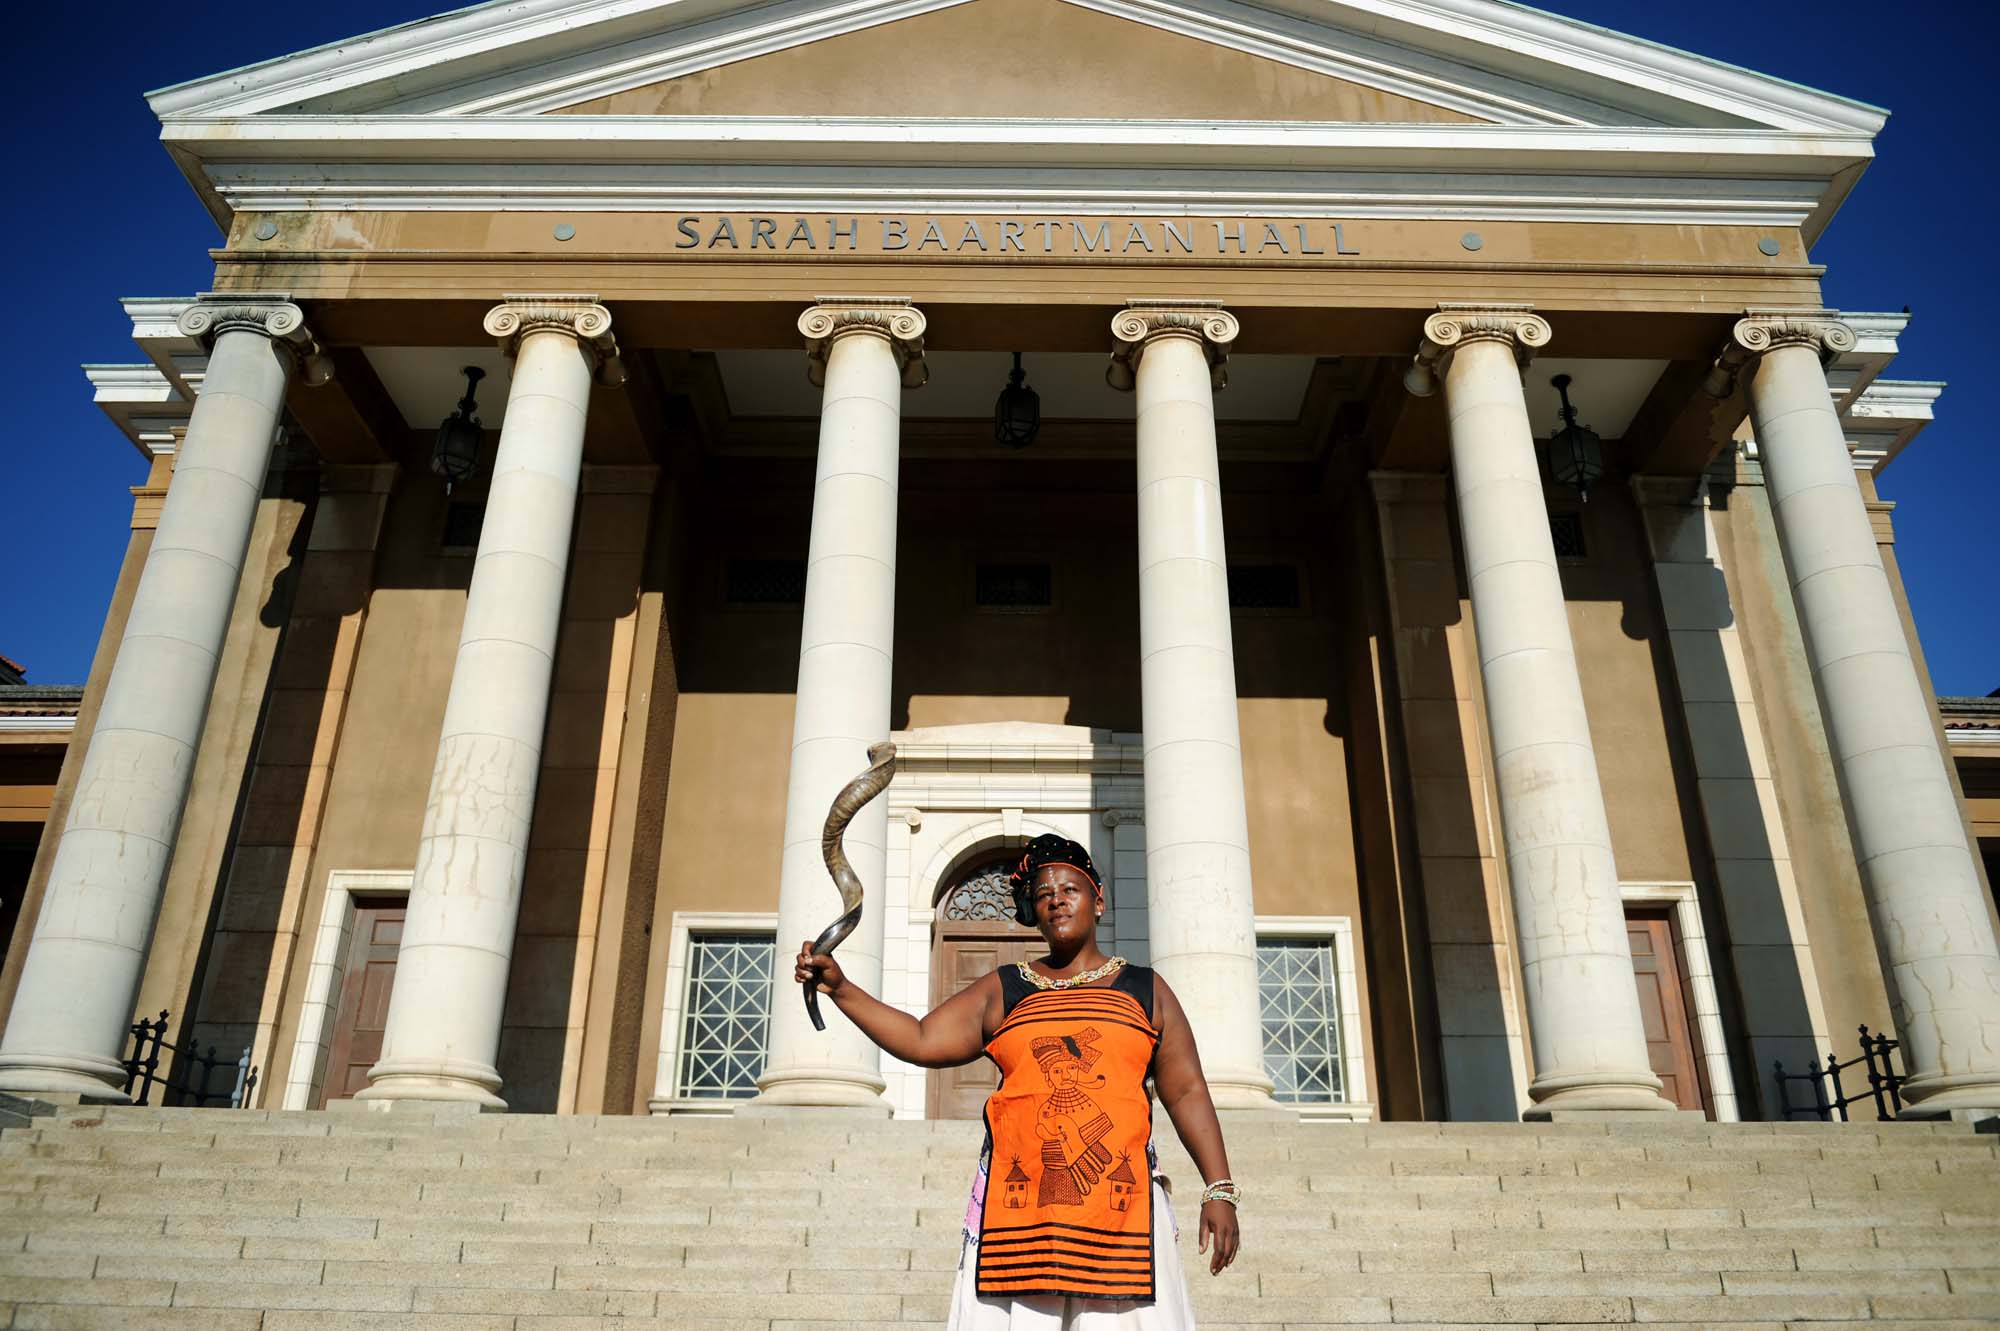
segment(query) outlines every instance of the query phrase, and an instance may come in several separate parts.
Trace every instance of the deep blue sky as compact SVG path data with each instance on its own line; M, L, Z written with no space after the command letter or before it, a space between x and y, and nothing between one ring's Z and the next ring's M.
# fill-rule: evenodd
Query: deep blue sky
M79 363L140 360L116 301L123 295L182 295L208 287L217 231L161 148L142 92L437 12L422 0L348 0L338 5L180 6L113 2L24 7L7 72L16 108L9 146L15 171L4 201L12 307L0 321L13 424L0 503L0 651L23 663L34 683L80 682L86 675L127 534L131 486L145 477L141 458L93 405ZM1987 0L1936 0L1886 8L1877 0L1829 0L1779 6L1747 0L1556 0L1550 10L1889 108L1894 113L1861 184L1816 249L1829 304L1850 310L1914 310L1892 377L1950 380L1935 422L1884 476L1884 495L1896 501L1897 547L1938 692L1982 695L2000 686L2000 614L1995 613L2000 527L1992 423L2000 418L2000 387L1985 366L1993 354L1995 156L1987 130L1990 63L2000 44L2000 7Z

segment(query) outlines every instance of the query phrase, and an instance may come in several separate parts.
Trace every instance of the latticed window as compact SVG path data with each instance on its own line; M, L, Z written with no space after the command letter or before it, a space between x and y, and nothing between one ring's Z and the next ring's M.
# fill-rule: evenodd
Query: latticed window
M766 1058L770 989L775 961L775 942L770 934L711 933L690 936L687 969L687 990L676 1091L681 1098L751 1098Z
M1283 1103L1341 1102L1345 1097L1341 1071L1340 1014L1333 945L1329 941L1310 939L1260 939L1257 946L1264 1071L1275 1084L1274 1097Z

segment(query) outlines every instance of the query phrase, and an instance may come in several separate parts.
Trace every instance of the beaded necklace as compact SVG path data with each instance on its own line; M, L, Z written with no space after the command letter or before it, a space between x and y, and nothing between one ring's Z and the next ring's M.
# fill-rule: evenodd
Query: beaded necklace
M1067 978L1049 978L1036 971L1025 961L1016 962L1016 966L1023 978L1040 990L1051 990L1064 989L1086 985L1104 977L1126 964L1126 959L1121 956L1113 956L1100 966Z

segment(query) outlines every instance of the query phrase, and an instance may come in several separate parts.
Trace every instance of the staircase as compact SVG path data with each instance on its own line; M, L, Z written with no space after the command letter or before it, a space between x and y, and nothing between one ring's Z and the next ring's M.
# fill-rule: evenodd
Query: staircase
M483 1116L402 1109L389 1113L86 1108L57 1111L0 1134L0 1327L275 1331L391 1328L430 1331L803 1331L817 1327L943 1325L979 1125L971 1123ZM1957 1125L1291 1125L1251 1122L1229 1128L1232 1167L1245 1190L1243 1254L1234 1270L1212 1280L1192 1253L1193 1172L1177 1145L1162 1141L1164 1166L1179 1185L1182 1251L1203 1328L1650 1323L1715 1326L1882 1320L1941 1327L2000 1321L2000 1138Z

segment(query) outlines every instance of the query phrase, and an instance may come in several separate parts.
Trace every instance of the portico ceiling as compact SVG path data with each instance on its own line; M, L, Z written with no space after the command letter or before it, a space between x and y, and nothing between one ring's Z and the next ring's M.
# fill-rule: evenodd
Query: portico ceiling
M1227 424L1313 423L1337 401L1356 396L1365 381L1366 365L1348 365L1304 355L1233 355L1228 362L1229 387L1215 397L1218 421ZM479 389L479 415L489 430L502 425L510 379L509 361L490 345L461 347L372 347L365 353L398 410L411 428L426 429L450 413L463 389L462 367L476 365L488 372ZM712 356L713 384L720 390L729 420L760 441L802 435L793 425L817 420L821 393L807 379L805 354L801 349L736 349L696 354L697 361ZM1539 436L1554 432L1559 400L1549 381L1555 374L1570 374L1580 420L1610 440L1621 436L1668 363L1658 360L1543 358L1533 362L1525 379L1530 417ZM1005 353L941 349L926 353L931 378L923 388L904 391L903 410L907 421L981 422L991 419L996 394L1006 382L1012 359ZM1130 422L1134 399L1107 386L1104 355L1039 352L1026 348L1024 362L1029 384L1040 394L1044 419L1083 422Z

